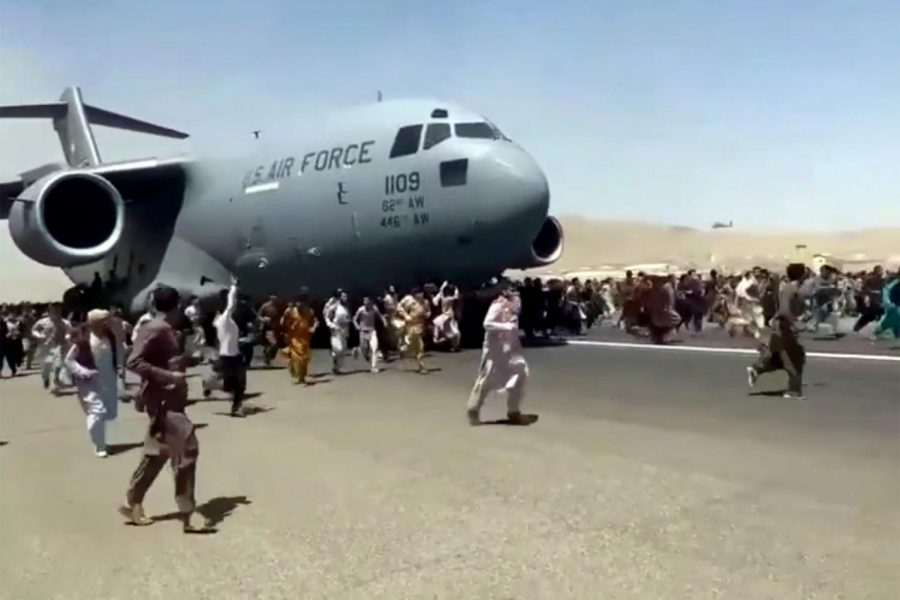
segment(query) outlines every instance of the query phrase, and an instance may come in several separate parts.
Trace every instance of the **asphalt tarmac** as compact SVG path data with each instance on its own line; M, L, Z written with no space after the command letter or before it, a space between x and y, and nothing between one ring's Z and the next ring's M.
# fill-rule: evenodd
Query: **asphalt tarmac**
M361 372L339 377L325 376L312 388L293 386L282 370L253 370L249 378L254 414L242 419L229 418L226 400L201 401L188 410L202 427L197 500L221 529L213 536L185 536L167 514L174 510L171 479L164 473L146 498L147 513L164 517L147 529L125 526L116 511L138 457L144 417L125 404L109 433L116 454L105 460L94 458L75 397L49 397L35 375L0 382L0 540L0 599L298 598L738 598L897 598L900 584L900 361L810 358L805 401L782 399L783 376L767 375L750 391L744 374L750 355L675 349L570 345L527 349L531 377L524 409L540 416L532 426L466 425L463 407L478 364L478 352L432 355L435 371L423 376L406 371L413 365L393 363L378 375ZM503 419L504 399L490 398L484 419ZM681 345L716 344L714 332ZM317 352L315 370L326 370L327 354ZM602 331L588 335L588 341L618 334Z
M835 322L836 328L826 324L821 325L818 332L805 331L800 334L800 338L807 351L814 354L819 353L888 356L896 357L900 362L900 341L889 336L880 338L874 343L870 338L874 328L874 324L866 326L859 334L853 333L855 318L842 318ZM717 325L706 323L702 332L696 335L684 330L678 332L674 345L719 348L743 349L748 352L755 352L757 343L752 337L744 336L729 337L724 329ZM611 321L605 321L587 331L585 335L571 338L597 341L631 343L653 345L646 337L636 337L621 330Z

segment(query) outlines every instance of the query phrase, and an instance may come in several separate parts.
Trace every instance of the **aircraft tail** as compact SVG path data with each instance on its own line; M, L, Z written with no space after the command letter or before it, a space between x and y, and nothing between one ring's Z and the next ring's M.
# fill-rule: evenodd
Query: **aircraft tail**
M63 92L58 103L0 106L0 118L42 118L51 119L60 141L68 165L76 168L101 164L101 159L90 125L95 124L125 130L179 139L187 138L188 134L85 104L79 87L68 87Z

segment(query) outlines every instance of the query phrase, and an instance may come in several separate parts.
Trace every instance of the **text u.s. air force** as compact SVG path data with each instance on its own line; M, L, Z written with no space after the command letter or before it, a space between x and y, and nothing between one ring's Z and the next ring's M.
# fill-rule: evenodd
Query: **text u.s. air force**
M306 153L299 160L294 156L288 156L276 159L269 163L262 164L246 172L243 179L243 188L267 183L295 175L294 166L299 167L296 173L302 175L312 170L317 171L326 171L371 162L375 140L369 140L342 146L338 146Z

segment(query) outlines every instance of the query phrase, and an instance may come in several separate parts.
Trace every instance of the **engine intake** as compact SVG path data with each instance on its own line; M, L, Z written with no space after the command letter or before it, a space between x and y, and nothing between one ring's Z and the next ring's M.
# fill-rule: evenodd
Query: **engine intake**
M532 267L545 266L554 263L561 257L564 247L564 232L562 227L558 220L552 216L548 216L543 223L537 235L531 245L531 255L529 263L526 267Z
M11 237L20 250L32 259L44 265L65 268L91 263L103 257L113 249L121 237L124 225L124 204L120 194L112 184L103 177L89 172L61 171L44 176L21 193L12 207L8 218Z

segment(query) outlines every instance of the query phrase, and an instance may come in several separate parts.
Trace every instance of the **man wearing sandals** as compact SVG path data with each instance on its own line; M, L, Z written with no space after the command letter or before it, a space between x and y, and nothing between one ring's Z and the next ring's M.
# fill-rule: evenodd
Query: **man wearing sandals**
M119 511L135 525L150 525L153 521L146 517L142 504L147 492L167 462L171 462L175 487L175 498L185 533L211 533L215 530L208 521L199 527L193 525L191 519L197 505L194 498L196 470L199 447L194 425L184 413L187 400L187 385L185 377L186 357L180 353L173 325L179 317L179 294L175 289L163 286L153 290L153 305L156 317L146 323L135 340L133 349L126 366L141 377L141 386L135 401L135 408L140 412L146 412L150 420L144 443L143 457L132 477L127 493L127 506L123 506Z

